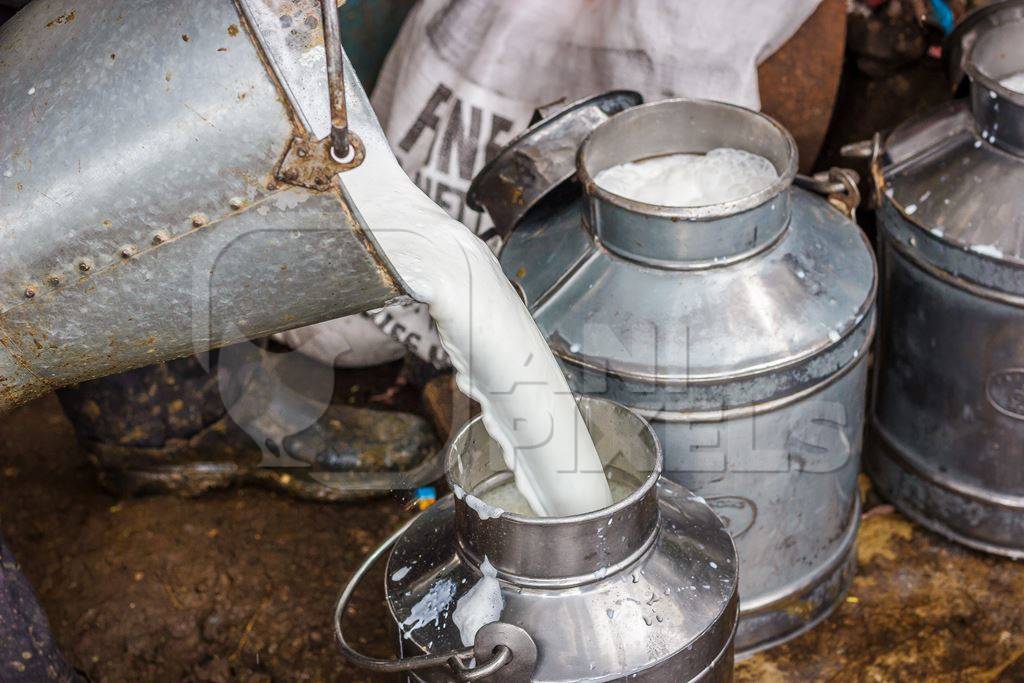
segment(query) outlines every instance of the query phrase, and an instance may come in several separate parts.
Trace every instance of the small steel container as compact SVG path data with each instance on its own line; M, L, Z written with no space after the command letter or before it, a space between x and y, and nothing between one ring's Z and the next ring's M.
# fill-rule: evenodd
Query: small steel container
M355 664L377 671L409 671L410 681L465 680L491 671L488 681L732 681L734 631L737 623L737 560L732 540L710 507L678 484L660 478L663 454L648 423L629 409L605 400L582 398L579 405L610 479L628 485L634 492L612 506L589 514L560 518L540 518L484 509L475 497L511 480L499 447L487 433L478 416L453 438L448 451L448 481L457 495L448 495L408 524L368 559L344 592L336 610L336 625L349 597L370 563L393 546L387 561L386 594L388 607L399 632L400 661L374 660L355 653L337 628L343 651ZM504 602L499 621L480 628L473 648L465 648L452 617L459 599L480 579L484 557L496 569ZM411 616L426 599L435 601L437 618L411 629Z
M881 329L872 422L880 447L869 452L868 469L879 491L902 511L926 527L976 549L1022 559L1024 553L1024 335L1024 96L999 84L999 80L1024 69L1024 10L1011 2L1002 13L988 13L970 33L963 49L962 68L970 83L970 98L946 105L891 132L872 163L878 192L882 261Z
M858 227L822 198L792 186L797 166L797 151L790 134L766 115L722 103L679 99L628 108L562 145L568 152L547 156L547 167L569 164L579 181L537 187L531 175L510 171L548 127L571 128L557 119L574 115L574 107L542 123L502 152L476 179L470 198L500 216L509 212L491 204L525 196L535 205L519 220L500 257L504 270L522 294L577 392L622 402L650 419L665 450L665 475L702 495L726 522L736 542L741 561L741 619L736 644L738 656L775 644L818 624L841 599L854 572L854 543L859 519L858 475L866 390L867 352L873 335L876 271L872 251ZM777 182L753 195L728 203L689 208L648 205L606 192L593 181L598 172L617 164L676 152L699 153L720 147L741 148L767 157L780 173ZM502 182L522 189L487 190ZM549 171L540 182L563 175Z

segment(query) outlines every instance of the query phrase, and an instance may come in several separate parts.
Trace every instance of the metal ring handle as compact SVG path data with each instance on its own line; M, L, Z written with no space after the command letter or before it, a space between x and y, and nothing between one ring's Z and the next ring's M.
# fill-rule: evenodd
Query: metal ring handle
M334 610L334 625L335 637L344 657L358 667L375 672L390 673L448 666L459 680L471 681L491 675L511 661L512 653L508 647L500 646L495 648L493 658L474 667L467 666L462 660L469 661L474 657L474 648L466 648L441 655L424 655L403 659L394 660L374 658L359 653L349 645L344 635L342 623L347 606L360 582L372 567L418 519L418 515L407 522L372 552L355 572L342 592Z
M802 188L816 193L825 196L830 203L851 219L855 218L855 211L861 199L858 183L860 179L858 174L851 169L836 167L832 167L829 171L818 173L813 176L797 174L794 179L794 184Z
M506 646L500 645L495 648L494 656L490 661L483 665L474 667L468 667L457 657L452 657L449 661L449 665L452 667L460 681L475 681L494 674L512 660L512 650Z

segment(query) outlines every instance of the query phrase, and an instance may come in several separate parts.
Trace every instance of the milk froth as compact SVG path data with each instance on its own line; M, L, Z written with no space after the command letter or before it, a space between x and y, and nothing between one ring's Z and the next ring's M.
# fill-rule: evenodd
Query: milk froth
M704 154L672 154L619 164L599 172L594 179L598 186L617 195L649 204L677 207L697 207L737 200L760 191L778 179L778 172L768 159L744 150L728 148L715 148Z

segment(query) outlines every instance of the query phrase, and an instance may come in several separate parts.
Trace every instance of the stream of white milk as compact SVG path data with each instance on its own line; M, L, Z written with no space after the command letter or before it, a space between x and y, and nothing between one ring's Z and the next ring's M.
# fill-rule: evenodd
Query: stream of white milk
M594 179L599 186L610 192L636 201L663 206L688 207L703 206L735 200L753 194L769 185L778 178L778 172L768 159L748 151L729 148L715 148L704 154L670 154L617 165L599 172Z
M459 389L480 402L486 431L501 445L507 466L514 472L516 485L533 510L540 516L568 516L607 507L613 500L600 461L567 382L539 329L485 244L436 205L411 182L391 154L368 152L362 165L341 175L342 185L411 296L427 305L454 366Z
M483 519L494 517L507 513L530 517L534 514L511 480L477 496L464 493L468 505L476 510L478 515ZM614 480L609 481L613 502L617 503L630 495L636 490L637 486Z

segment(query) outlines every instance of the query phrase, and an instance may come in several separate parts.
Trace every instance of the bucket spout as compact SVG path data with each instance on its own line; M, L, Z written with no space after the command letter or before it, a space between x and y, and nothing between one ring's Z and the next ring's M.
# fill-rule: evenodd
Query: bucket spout
M332 121L320 3L315 0L172 0L157 3L117 0L85 5L64 0L35 0L0 28L0 49L4 65L0 85L0 117L6 129L0 139L0 412L62 386L385 305L405 296L393 271L336 178L371 155L391 154L356 76L345 59L344 82L350 155L340 161L331 153Z

